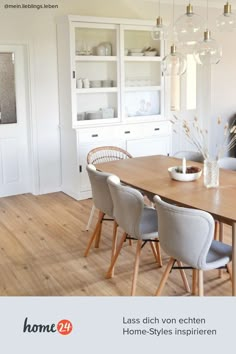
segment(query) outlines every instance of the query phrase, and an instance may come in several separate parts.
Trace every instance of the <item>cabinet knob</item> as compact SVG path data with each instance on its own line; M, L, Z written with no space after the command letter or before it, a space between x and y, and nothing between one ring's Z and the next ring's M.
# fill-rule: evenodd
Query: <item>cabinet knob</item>
M130 131L125 131L124 134L130 134Z
M98 134L92 134L91 137L98 137Z
M154 131L159 131L161 129L159 128L154 128Z

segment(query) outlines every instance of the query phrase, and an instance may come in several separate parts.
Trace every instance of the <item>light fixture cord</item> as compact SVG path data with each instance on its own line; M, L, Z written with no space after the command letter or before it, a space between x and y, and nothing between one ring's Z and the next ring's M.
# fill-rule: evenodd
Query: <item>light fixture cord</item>
M173 0L173 5L172 12L172 16L173 26L174 26L175 12L175 1Z
M174 33L174 26L175 12L175 1L173 0L172 5L173 3L172 10L172 19L173 25L172 23L173 28L172 35L172 41L174 44L174 36L175 38Z
M209 16L208 18L209 9L208 0L207 1L207 7L206 11L207 11L206 15L206 19L207 29L208 31L209 23Z

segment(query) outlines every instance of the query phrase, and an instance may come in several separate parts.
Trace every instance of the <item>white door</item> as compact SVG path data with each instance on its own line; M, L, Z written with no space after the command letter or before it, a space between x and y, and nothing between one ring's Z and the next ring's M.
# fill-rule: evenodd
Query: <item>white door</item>
M28 116L26 89L26 66L24 50L24 46L16 45L0 45L0 120L0 197L25 193L30 191L30 178L28 141L27 126L27 114ZM13 93L15 89L15 96Z

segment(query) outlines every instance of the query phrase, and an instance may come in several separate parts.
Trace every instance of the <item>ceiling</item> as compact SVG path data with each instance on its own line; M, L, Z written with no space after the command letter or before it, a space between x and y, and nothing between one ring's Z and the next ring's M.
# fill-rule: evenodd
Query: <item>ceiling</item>
M186 5L189 3L190 3L194 6L201 6L206 7L207 0L191 0L193 1L187 0L175 0L175 5ZM224 4L226 4L227 0L208 0L208 3L209 7L219 8L223 8ZM166 3L172 4L173 2L173 0L160 0L162 4L168 4ZM143 0L144 2L157 3L160 1L158 0ZM236 8L236 4L235 7L234 4L232 0L228 2L229 3ZM135 3L135 0L134 1Z

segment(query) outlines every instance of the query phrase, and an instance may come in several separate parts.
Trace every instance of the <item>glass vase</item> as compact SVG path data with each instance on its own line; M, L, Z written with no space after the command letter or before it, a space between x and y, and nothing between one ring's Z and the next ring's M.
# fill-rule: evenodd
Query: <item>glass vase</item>
M217 160L213 160L207 159L208 160L204 160L204 186L208 188L215 188L219 186L219 167L218 162Z

